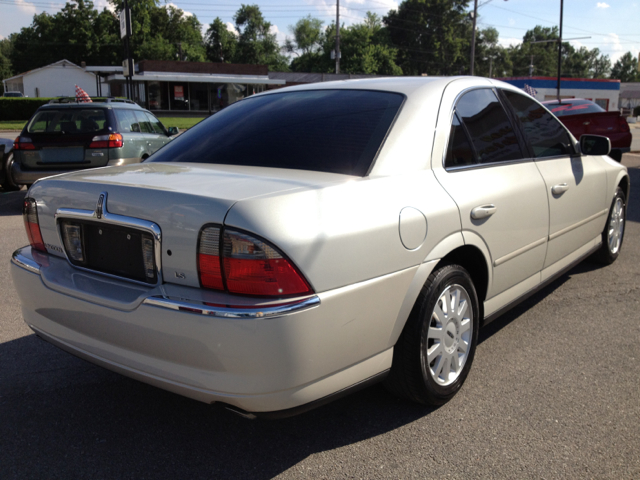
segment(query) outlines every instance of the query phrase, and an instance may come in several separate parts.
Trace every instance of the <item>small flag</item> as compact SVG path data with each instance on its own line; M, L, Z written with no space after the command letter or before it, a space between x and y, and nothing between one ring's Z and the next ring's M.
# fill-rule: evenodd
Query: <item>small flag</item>
M92 101L89 95L81 88L77 85L75 85L76 102L81 103L92 103Z
M534 97L535 98L537 94L538 93L536 89L527 84L525 84L523 90L528 94Z

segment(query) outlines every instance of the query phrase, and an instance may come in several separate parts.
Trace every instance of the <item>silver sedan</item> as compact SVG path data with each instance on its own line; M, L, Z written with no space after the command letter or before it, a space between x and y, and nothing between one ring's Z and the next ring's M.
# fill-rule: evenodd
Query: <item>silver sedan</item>
M23 210L29 245L13 253L12 272L27 324L42 338L79 357L147 383L208 403L221 402L245 416L281 417L302 412L379 380L396 394L423 404L442 405L461 388L471 368L480 328L588 256L606 265L616 260L622 245L630 185L626 168L608 157L609 139L585 135L578 142L542 104L510 85L479 77L370 79L292 87L249 97L198 124L142 164L72 173L38 181L28 192Z

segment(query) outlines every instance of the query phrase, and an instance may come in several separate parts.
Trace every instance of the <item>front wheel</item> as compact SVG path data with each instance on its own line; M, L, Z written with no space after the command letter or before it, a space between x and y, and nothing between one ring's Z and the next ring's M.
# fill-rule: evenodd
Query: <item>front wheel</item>
M3 166L0 166L5 169L5 183L3 187L5 191L16 191L21 189L21 185L17 184L14 182L11 170L14 162L13 152L9 152L6 158Z
M395 347L391 371L385 382L386 387L394 394L423 404L434 405L442 405L454 396L464 383L472 364L478 336L480 310L476 292L472 281L467 271L459 265L447 265L432 273L419 295L403 331Z
M623 240L626 220L626 198L622 189L618 187L614 196L605 227L602 233L602 244L599 250L593 255L593 259L597 262L606 265L612 264L616 260L619 255Z

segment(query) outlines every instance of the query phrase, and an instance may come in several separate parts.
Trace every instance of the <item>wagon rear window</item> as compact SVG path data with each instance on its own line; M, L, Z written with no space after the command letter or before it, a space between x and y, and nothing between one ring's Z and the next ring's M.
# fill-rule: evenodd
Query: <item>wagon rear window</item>
M27 131L30 133L49 133L72 134L92 133L101 131L107 128L106 118L104 109L90 109L86 108L78 109L71 109L67 108L58 110L52 109L44 109L37 112L29 124Z
M254 166L309 170L362 176L366 175L405 97L394 93L357 90L318 90L271 94L247 99L232 105L189 130L154 155L152 162L187 162Z

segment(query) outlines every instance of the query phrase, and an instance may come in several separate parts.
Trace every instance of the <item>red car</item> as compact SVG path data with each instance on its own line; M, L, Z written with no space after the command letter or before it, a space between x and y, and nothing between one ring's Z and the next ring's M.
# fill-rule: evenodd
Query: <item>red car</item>
M599 135L609 137L611 144L610 157L620 162L623 153L629 152L632 140L629 126L625 118L617 111L607 111L592 101L584 99L562 99L561 104L556 100L542 102L570 131L578 140L582 134Z

